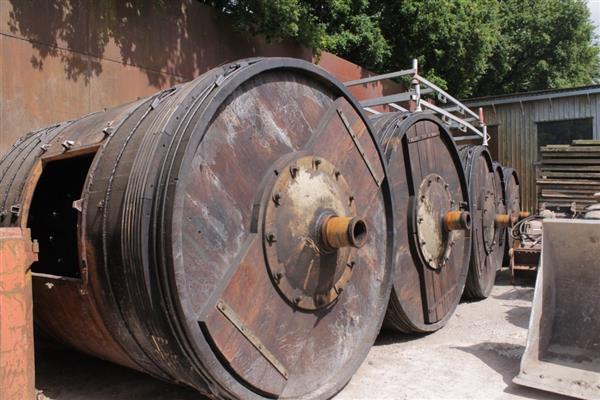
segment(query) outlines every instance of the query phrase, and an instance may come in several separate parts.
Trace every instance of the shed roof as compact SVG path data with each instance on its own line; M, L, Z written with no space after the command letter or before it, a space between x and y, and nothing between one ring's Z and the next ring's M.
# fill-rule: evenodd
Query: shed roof
M467 106L476 107L490 105L495 105L515 103L554 99L563 97L584 96L595 94L600 94L600 85L590 85L581 87L558 89L550 89L535 91L500 95L480 97L469 99L463 101Z

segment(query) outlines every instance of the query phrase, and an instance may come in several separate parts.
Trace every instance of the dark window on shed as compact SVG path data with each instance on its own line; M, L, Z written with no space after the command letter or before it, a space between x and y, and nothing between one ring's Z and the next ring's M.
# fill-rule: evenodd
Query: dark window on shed
M540 159L539 155L539 147L552 144L571 144L572 140L583 139L593 139L593 118L585 118L581 119L563 120L558 121L540 122L537 123L538 141L538 159Z

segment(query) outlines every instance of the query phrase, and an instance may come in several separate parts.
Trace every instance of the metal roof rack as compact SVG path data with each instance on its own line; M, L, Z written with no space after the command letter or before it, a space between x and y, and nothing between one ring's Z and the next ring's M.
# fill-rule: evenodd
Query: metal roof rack
M381 105L386 105L401 111L408 111L396 102L415 101L415 112L422 112L424 108L440 116L442 120L452 129L457 129L463 132L470 132L476 134L468 136L457 136L454 140L470 140L476 138L481 138L483 145L488 145L489 137L483 115L483 109L479 107L478 114L445 91L419 74L418 69L418 61L414 58L412 68L380 75L372 76L356 80L345 82L345 86L349 87L404 76L412 76L411 86L408 92L400 93L362 100L360 104L365 111L375 114L381 113L370 107ZM426 101L422 101L422 95L435 93L439 102L449 105L446 107L440 107Z

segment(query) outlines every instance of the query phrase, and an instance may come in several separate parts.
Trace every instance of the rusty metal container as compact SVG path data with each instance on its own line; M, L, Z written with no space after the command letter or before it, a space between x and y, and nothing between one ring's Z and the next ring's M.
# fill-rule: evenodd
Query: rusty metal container
M30 265L37 259L37 244L31 241L29 229L11 228L0 228L0 400L36 399L33 331L32 289Z
M387 327L404 332L432 332L444 326L455 311L463 291L468 270L471 247L471 226L468 188L458 151L451 136L441 120L429 113L389 113L373 116L372 120L377 137L388 164L388 176L394 199L394 226L396 237L394 260L394 284L385 323Z
M497 183L493 161L489 152L485 146L474 145L461 147L460 151L467 178L472 208L473 240L469 272L465 288L465 295L470 298L477 299L487 298L490 294L493 287L497 270L501 267L503 256L498 247L498 243L501 235L505 235L508 218L503 210Z
M37 323L51 335L81 351L220 398L329 398L344 386L366 356L379 331L390 298L393 243L392 207L384 163L363 111L339 82L317 67L297 59L248 59L211 70L193 81L121 107L92 114L31 133L16 143L0 164L1 225L29 227L40 246L39 261L33 265L34 306Z

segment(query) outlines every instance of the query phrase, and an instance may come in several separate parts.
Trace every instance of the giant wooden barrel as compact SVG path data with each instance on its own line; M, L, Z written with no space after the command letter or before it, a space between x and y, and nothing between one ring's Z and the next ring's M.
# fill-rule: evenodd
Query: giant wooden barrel
M488 298L493 288L497 269L502 265L502 257L497 245L500 236L505 231L505 227L508 222L508 216L503 212L497 197L502 195L497 190L493 161L489 152L485 146L477 145L463 146L460 151L469 185L469 190L472 208L473 242L469 272L465 288L465 295L470 298L477 299Z
M372 116L373 125L388 166L388 176L394 199L394 224L396 239L394 263L393 288L385 323L387 327L404 332L431 332L443 327L456 309L462 294L468 270L471 245L470 205L467 184L459 154L451 136L442 122L430 113L391 113Z
M510 223L506 233L507 243L504 255L504 263L507 264L510 262L509 251L513 248L514 240L511 235L511 231L514 224L518 221L521 216L520 199L520 186L518 174L512 167L503 167L503 182L506 199L506 204L507 212L510 217Z
M390 294L393 231L391 201L383 160L361 109L341 84L322 70L304 61L277 58L244 60L211 70L193 81L121 107L92 114L31 133L16 143L0 164L1 226L28 226L39 243L39 261L33 267L36 322L47 332L76 349L221 398L329 398L343 387L362 362L379 332Z

